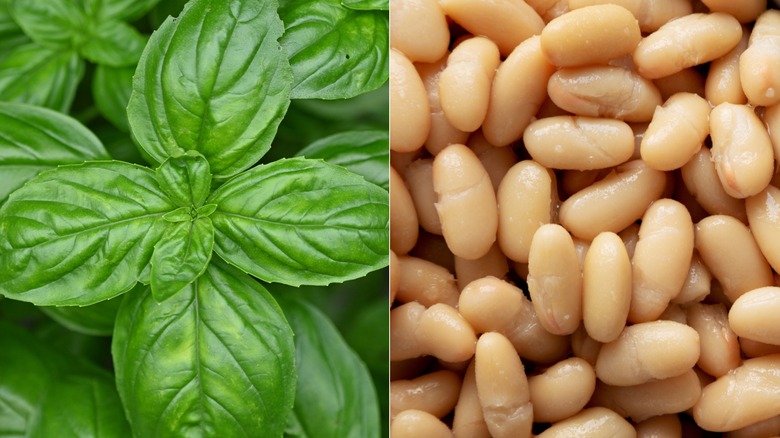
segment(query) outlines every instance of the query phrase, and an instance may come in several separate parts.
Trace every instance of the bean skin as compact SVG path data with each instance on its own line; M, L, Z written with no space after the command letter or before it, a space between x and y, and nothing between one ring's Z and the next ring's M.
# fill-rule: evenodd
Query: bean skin
M591 244L585 256L583 274L583 318L584 326L591 337L600 342L611 342L617 338L625 325L630 306L632 285L631 274L631 262L623 242L618 235L612 232L603 232L598 235Z
M773 285L752 290L742 295L735 301L728 314L728 322L735 333L741 337L764 343L775 345L780 345L780 328L777 323L777 316L780 311L780 288Z
M413 438L423 436L430 438L452 438L453 435L449 428L440 420L431 414L424 411L414 409L410 409L401 412L392 420L390 433L395 438Z
M390 63L390 73L389 83L390 95L390 150L401 152L409 152L417 150L424 144L430 129L430 110L426 90L421 78L411 61L403 53L391 48L389 57Z
M393 0L390 9L390 30L391 47L401 51L413 62L434 62L440 59L446 52L450 37L449 31L444 13L436 0Z

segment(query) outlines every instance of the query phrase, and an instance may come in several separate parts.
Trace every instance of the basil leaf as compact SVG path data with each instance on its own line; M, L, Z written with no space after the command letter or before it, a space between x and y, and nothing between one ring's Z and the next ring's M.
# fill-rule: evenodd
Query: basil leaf
M266 281L297 285L305 284L320 285L354 279L388 264L388 192L342 168L317 160L294 158L256 167L227 182L211 195L207 202L217 204L217 209L211 216L215 229L215 251L228 262Z
M182 291L162 303L156 303L147 287L140 287L126 295L117 319L112 348L116 372L116 383L134 433L139 436L281 436L293 403L296 375L294 363L295 351L292 331L273 298L259 283L214 257L203 275Z
M0 100L6 101L23 102L47 107L66 113L70 108L74 99L77 87L84 73L84 63L75 52L58 48L46 47L37 43L32 42L16 47L0 60Z
M211 258L214 240L214 231L211 220L207 217L197 219L198 220L177 223L167 232L159 243L155 246L151 262L151 285L154 298L159 302L166 300L190 284L204 272Z
M43 170L62 164L79 163L88 160L108 158L108 154L98 138L76 120L70 117L52 110L19 103L0 102L0 168L0 205L4 202L10 193Z
M322 159L330 163L344 167L350 171L361 175L369 181L389 191L389 139L387 131L351 131L337 134L321 139L311 144L300 151L295 155Z
M72 355L59 351L50 344L41 342L29 333L0 320L0 435L17 437L54 437L71 436L105 438L130 436L130 430L110 374Z
M0 294L39 305L87 305L111 298L127 291L137 282L142 271L149 262L154 244L160 240L168 223L162 220L162 215L175 208L160 190L152 171L144 167L118 162L99 161L65 166L43 172L12 194L0 210L0 272L5 273L0 280Z
M352 10L342 6L339 0L285 0L280 6L279 13L285 24L285 32L281 41L287 51L293 71L295 82L291 97L295 99L311 98L328 99L341 99L355 96L377 88L387 81L389 73L388 52L388 16L386 12Z
M209 170L209 164L203 156L194 151L178 156L169 158L159 166L155 174L161 188L169 197L175 205L183 207L201 207L209 193L212 179Z
M81 7L80 3L68 0L11 0L10 11L15 20L28 36L38 43L56 44L58 45L76 47L82 38L83 30L88 28L88 18Z
M350 437L359 438L380 436L379 404L370 374L364 363L349 347L331 321L315 307L300 300L287 298L283 293L276 297L295 333L296 359L299 374L293 414L297 432L288 428L285 436L296 437L339 438Z
M93 336L108 336L112 335L115 320L118 309L121 302L121 297L117 297L88 306L83 307L73 306L63 306L59 307L51 306L40 306L41 311L65 327L76 332Z
M79 53L86 59L95 63L115 67L135 67L147 42L147 38L130 25L120 21L112 20L96 23L90 29L90 34L79 48Z
M98 65L95 70L92 85L92 94L98 111L117 128L124 132L129 132L129 128L126 109L132 89L132 76L136 67L111 67L103 65Z
M292 80L289 65L277 41L282 32L282 24L276 13L276 3L272 1L224 1L192 0L178 19L168 19L152 36L141 58L134 80L128 111L132 132L138 144L157 162L190 149L197 150L208 159L214 178L223 179L252 166L266 153L289 104L289 94Z
M28 37L24 34L22 30L16 23L12 17L9 10L10 6L7 0L0 1L0 59L6 56L6 54L14 48L30 41Z
M132 22L142 17L154 7L161 0L90 0L97 4L97 15L101 20L114 19L123 20L128 22Z
M389 4L388 0L341 0L341 4L345 7L352 9L359 10L389 10Z

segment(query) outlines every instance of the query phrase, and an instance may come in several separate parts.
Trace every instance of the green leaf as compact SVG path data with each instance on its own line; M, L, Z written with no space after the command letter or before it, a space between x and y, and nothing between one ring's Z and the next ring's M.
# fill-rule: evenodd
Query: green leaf
M174 207L158 187L153 171L144 167L118 162L99 161L65 166L43 172L12 194L0 210L0 272L5 273L0 280L0 294L39 305L87 305L111 298L127 291L137 282L142 271L149 262L154 244L160 240L168 224L161 217Z
M206 156L215 179L224 179L252 166L265 154L288 107L292 78L288 62L277 40L282 32L282 24L277 15L275 1L224 1L192 0L177 19L168 19L152 36L138 65L128 110L132 133L138 143L157 162L187 150L196 150Z
M39 307L45 314L53 319L63 326L69 329L83 334L95 336L110 336L113 331L115 319L121 301L121 297L116 297L111 299L88 306L83 307L73 306L41 306Z
M322 159L332 164L340 165L353 172L363 176L367 180L389 191L389 139L387 131L348 131L317 140L300 151L295 155Z
M211 221L207 216L193 221L180 222L173 226L155 246L151 262L151 285L154 298L159 302L166 300L190 284L204 272L211 258L214 240L214 229Z
M162 163L156 171L156 176L161 188L169 197L174 204L181 207L200 207L208 196L210 190L212 178L209 169L209 164L203 156L193 150L185 154L169 158Z
M352 9L359 10L389 10L389 4L388 0L341 0L341 4L345 7Z
M60 45L66 47L76 47L84 31L88 26L89 20L81 6L80 2L69 0L11 0L10 11L15 20L25 33L35 41L40 43Z
M58 48L46 47L37 43L31 42L16 47L9 53L0 59L0 100L7 101L21 102L48 107L63 112L69 111L75 96L77 87L84 73L84 63L74 51Z
M156 303L147 287L140 287L126 295L118 316L112 347L116 372L116 384L134 432L137 436L217 436L234 437L281 436L293 404L296 375L294 363L295 351L292 331L275 301L261 285L243 273L214 258L204 274L190 286L162 303Z
M120 21L112 20L97 23L88 29L90 34L78 48L81 55L88 60L97 64L115 67L135 67L147 42L147 38L130 25Z
M295 333L296 359L299 374L293 414L297 427L286 430L285 437L340 438L367 438L380 436L379 404L371 377L365 365L346 343L332 322L317 308L301 300L286 298L283 293L276 297Z
M68 116L49 109L18 103L0 102L0 205L4 202L11 192L42 171L61 164L78 163L88 160L105 159L108 155L99 139L80 123Z
M388 13L375 11L359 11L343 7L339 0L287 0L282 2L279 12L285 24L285 31L282 42L290 58L295 81L291 97L295 99L311 98L328 99L341 99L351 97L376 89L387 81L389 74L388 52L389 42Z
M114 19L123 20L128 22L132 22L142 17L160 2L160 0L90 0L94 3L97 3L97 15L101 20L110 19Z
M61 352L47 343L41 342L27 332L0 320L0 436L41 438L52 437L85 437L108 438L130 436L130 430L110 374L74 356Z
M124 132L129 132L129 128L126 109L132 90L132 77L136 67L110 67L103 65L98 65L95 70L92 85L92 94L97 108L103 117L110 121L114 126Z
M388 264L388 225L389 219L387 191L342 168L317 160L294 158L256 167L227 182L211 195L207 202L218 204L217 210L210 216L215 226L215 251L228 262L266 281L297 285L305 284L320 285L354 279Z
M31 40L25 35L20 27L16 23L12 17L9 10L10 6L7 0L0 1L0 60L6 56L13 48L26 43Z

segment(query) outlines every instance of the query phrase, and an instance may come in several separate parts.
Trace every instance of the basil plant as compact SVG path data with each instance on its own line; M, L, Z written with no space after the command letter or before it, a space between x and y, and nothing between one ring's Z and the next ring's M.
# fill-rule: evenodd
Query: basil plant
M0 381L0 436L248 436L372 437L381 435L377 396L366 368L322 311L296 294L269 293L267 284L322 286L359 279L388 265L387 131L354 131L323 138L291 158L268 159L267 152L285 147L276 134L294 99L348 99L378 88L387 81L387 1L191 0L176 18L168 17L149 37L135 68L125 116L129 132L149 166L112 160L92 131L65 114L23 103L0 102L0 295L7 300L30 302L61 323L90 331L83 314L100 321L96 334L111 334L112 373L38 346L20 329L0 320L0 379L33 370L41 376L36 385ZM137 18L157 1L95 0L63 1L7 0L34 38L29 47L63 47L76 41L74 54L115 66L113 47L128 41L134 53L140 34L122 20ZM91 24L85 17L111 17L88 30L100 39L53 32L64 15L48 3L67 9L77 3L80 13L63 18ZM55 108L66 108L73 97L73 79L70 83Z

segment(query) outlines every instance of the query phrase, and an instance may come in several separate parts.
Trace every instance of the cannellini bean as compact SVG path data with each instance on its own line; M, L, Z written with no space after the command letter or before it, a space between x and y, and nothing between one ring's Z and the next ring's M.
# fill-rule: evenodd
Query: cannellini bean
M695 303L688 307L687 314L688 324L699 333L701 352L697 365L705 372L714 377L720 377L741 364L740 349L737 337L729 323L728 311L723 304L705 304Z
M410 380L395 380L390 383L390 401L391 419L395 418L399 413L409 409L414 409L426 412L438 418L442 417L453 409L458 398L462 379L455 373L448 370L441 370L432 372Z
M745 204L751 232L754 237L763 255L776 272L780 272L780 247L776 244L780 238L780 189L770 185L761 192L748 198Z
M735 3L728 0L702 0L702 3L713 12L724 12L736 17L739 21L744 23L756 20L759 16L766 8L767 5L765 1L759 0L744 0L738 3Z
M399 255L405 255L413 248L417 240L419 231L418 229L419 225L416 212L413 201L408 189L399 173L392 166L390 170L391 218L390 243L391 249Z
M542 53L539 36L534 36L520 43L499 66L495 73L487 113L482 126L482 132L491 143L497 146L505 146L521 138L523 132L539 109L546 97L545 87L555 68Z
M545 23L546 23L570 10L568 0L528 0L527 3L541 16Z
M639 73L646 78L653 79L670 75L683 69L711 61L725 55L738 43L742 33L741 25L733 16L723 13L693 13L668 22L639 42L633 54L635 64Z
M744 356L751 358L780 353L780 345L768 344L742 337L743 338L739 338L740 348Z
M436 0L392 0L390 7L390 46L404 53L412 62L434 62L440 59L446 52L450 37L449 31L444 13Z
M447 362L461 362L473 358L477 339L473 329L454 307L441 303L437 303L428 308L420 317L416 333L418 345L429 354Z
M780 366L780 355L774 354L746 360L742 365L704 388L699 400L693 408L693 416L697 424L706 430L720 432L733 430L780 415L780 376L777 371Z
M390 303L392 304L400 287L401 277L401 273L398 258L394 251L390 250L389 271L389 281Z
M398 266L401 277L396 299L401 302L410 302L415 301L429 307L437 303L443 303L453 306L457 305L459 293L454 277L446 268L424 259L411 256L398 256Z
M645 383L654 379L663 379L677 376L693 368L699 358L700 349L699 345L700 341L698 333L689 326L675 322L658 320L636 324L626 327L616 340L603 345L599 353L595 368L598 378L606 384L620 386L630 386Z
M735 301L728 314L728 322L735 333L741 337L768 344L780 345L780 327L777 323L777 316L780 309L780 288L775 286L768 286L752 290L742 295Z
M705 97L714 106L724 102L736 104L743 104L747 103L747 98L743 90L740 78L740 73L739 60L741 55L746 49L748 45L749 32L743 28L743 34L738 44L730 51L722 57L712 61L710 65L705 84Z
M613 410L622 416L631 418L635 421L639 422L658 415L681 413L693 407L699 399L702 391L699 380L696 373L692 368L680 375L662 380L653 380L636 386L613 386L598 382L591 404L595 406L603 406Z
M600 169L616 166L629 160L634 150L634 135L628 123L617 120L601 118L565 116L557 116L534 121L526 129L523 135L523 140L527 150L534 160L548 168L581 170Z
M571 349L574 356L586 360L591 366L595 366L599 352L603 344L590 337L582 324L571 336Z
M420 357L426 353L425 349L419 344L416 332L421 318L426 309L424 306L416 302L411 302L393 308L390 313L390 337L391 341L390 356L390 361L401 361Z
M686 280L694 247L694 230L692 220L688 211L680 202L670 199L661 199L653 203L644 214L639 231L639 237L632 260L632 275L633 287L628 320L632 322L645 322L655 320L680 292Z
M663 101L666 101L672 96L678 93L685 92L695 94L700 96L704 95L705 86L706 80L696 69L692 68L686 68L666 76L654 79L654 83L661 93Z
M485 333L478 340L475 359L475 373L478 396L482 407L485 420L492 437L499 438L506 437L518 438L531 436L531 428L533 420L533 407L530 402L528 384L523 365L513 346L503 335L496 333Z
M697 252L694 251L689 270L685 283L680 292L676 297L672 299L671 303L676 304L686 304L694 302L698 302L702 300L710 293L711 287L712 276L709 270L703 262Z
M667 100L663 105L656 108L651 121L641 140L640 151L642 159L652 168L665 171L677 169L685 165L701 147L710 130L709 123L710 105L701 97L691 93L678 93Z
M536 437L541 438L566 438L574 436L585 438L613 437L630 438L636 437L636 432L629 422L621 416L613 411L602 407L594 407L582 411L578 414L567 419L556 423Z
M774 154L770 138L763 124L750 106L723 103L713 108L710 117L710 128L712 143L712 159L724 190L732 197L745 198L761 192L769 183L774 172Z
M403 53L391 48L389 57L390 71L389 85L390 95L390 147L393 151L408 152L420 149L428 135L430 127L430 111L427 94L423 82L411 61Z
M435 156L440 151L450 144L458 143L462 144L467 141L469 134L457 129L449 122L442 109L439 94L439 80L441 73L445 68L449 53L448 51L441 59L433 63L417 63L416 67L426 89L430 111L430 126L427 137L424 144L426 150Z
M473 35L483 35L496 42L502 56L507 56L518 45L529 37L539 34L544 26L543 20L528 4L521 0L439 0L447 16L459 24Z
M760 421L736 430L728 432L724 435L728 438L749 438L772 437L777 437L780 433L780 415L764 420Z
M486 255L478 259L472 260L455 257L455 270L458 287L459 290L463 290L470 283L478 279L490 276L498 278L502 278L506 277L510 270L508 261L506 257L502 252L498 244L494 244Z
M637 438L682 438L682 426L678 415L667 414L649 418L635 425Z
M502 180L497 190L498 213L498 223L497 240L503 253L512 260L523 263L527 263L532 240L535 233L541 225L553 222L556 217L557 189L555 182L555 175L548 169L533 160L525 160L514 165L507 173Z
M732 303L745 292L761 287L774 285L774 281L770 267L760 250L748 227L733 217L724 215L713 215L699 222L695 228L695 246L702 259L723 288L725 294Z
M599 181L571 196L562 203L559 210L559 219L561 224L574 235L585 240L591 240L602 231L619 232L640 218L651 203L660 197L666 184L665 173L649 168L641 159L618 166L615 171Z
M681 172L683 181L687 189L700 205L709 213L713 215L722 214L731 216L736 218L744 223L748 223L744 200L731 197L725 190L720 182L709 148L703 147L682 167Z
M527 281L532 303L544 328L551 333L559 335L567 335L573 333L579 325L582 318L582 279L578 259L572 238L566 229L556 224L544 224L534 234L529 253L529 272Z
M412 438L424 436L430 438L451 438L453 435L449 428L440 420L431 414L424 411L414 409L410 409L398 413L391 423L390 433L393 438Z
M629 10L637 18L641 32L653 32L670 20L692 13L692 7L690 2L686 0L569 0L569 6L572 10L592 5L609 3L619 5Z
M766 126L774 151L775 157L780 157L780 103L779 105L775 105L765 108L763 115L763 121ZM772 183L777 186L778 185L773 179Z
M581 411L590 399L595 388L596 377L592 367L588 362L581 358L573 357L561 361L546 369L543 373L528 377L528 385L530 396L530 401L533 406L535 422L556 422L572 416Z
M493 188L497 191L501 181L512 166L516 164L519 160L512 148L496 146L487 141L481 131L477 131L470 136L468 140L467 145L478 157L488 174L490 178Z
M495 241L498 225L496 199L494 189L486 171L476 155L466 146L454 144L444 149L434 158L433 173L434 189L439 197L436 206L442 227L442 233L452 253L466 259L476 259L486 254Z
M611 4L604 4L584 7L574 10L550 21L541 32L541 48L551 63L559 67L575 66L604 63L632 52L641 38L639 26L634 16L625 8Z
M457 438L490 438L490 434L484 416L478 394L475 373L475 361L471 360L464 376L458 401L455 407L452 426L453 435Z
M751 103L756 106L770 106L780 102L780 54L777 49L780 44L780 10L768 10L759 16L753 27L750 37L748 47L741 55L739 61L740 78L743 90ZM757 3L755 0L750 3Z
M437 198L433 186L433 160L429 158L416 160L409 165L405 174L405 181L412 199L417 216L419 225L426 231L430 233L441 235L441 224L439 220L438 214L434 206Z
M660 92L652 82L627 69L608 66L587 66L560 69L551 76L547 85L547 90L550 97L557 106L574 114L582 116L614 118L630 122L647 122L652 118L655 107L662 104Z
M439 77L439 95L441 107L447 119L456 129L466 132L472 132L478 129L484 120L488 107L491 85L496 68L500 62L498 47L489 39L482 37L474 37L461 42L448 57L447 65Z
M524 358L535 362L546 363L559 359L568 351L568 338L551 334L541 325L532 305L525 297L520 289L509 283L493 277L487 277L473 281L461 291L458 309L478 334L490 331L498 332L506 336Z
M596 236L585 255L583 274L583 322L588 334L594 339L601 342L611 342L619 336L625 325L630 306L632 289L631 268L631 262L623 242L618 235L612 232L603 232Z

